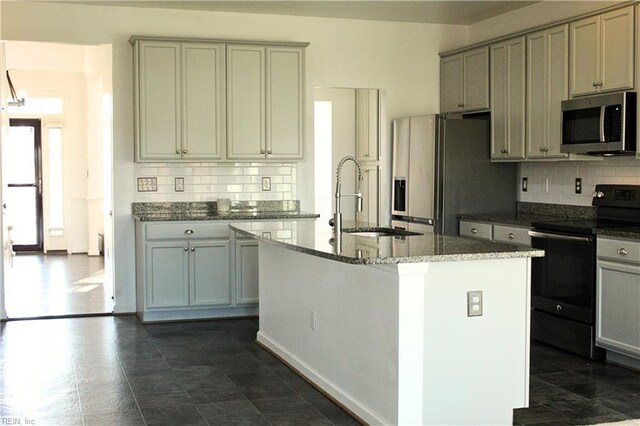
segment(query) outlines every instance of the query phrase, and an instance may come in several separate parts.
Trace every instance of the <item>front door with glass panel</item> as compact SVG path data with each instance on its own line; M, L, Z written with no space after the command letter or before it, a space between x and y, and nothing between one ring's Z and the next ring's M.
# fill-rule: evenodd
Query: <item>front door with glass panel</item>
M5 177L7 184L5 197L6 211L6 219L10 227L10 237L14 251L43 251L43 232L41 134L41 123L39 119L11 119L8 140L3 148L5 172Z

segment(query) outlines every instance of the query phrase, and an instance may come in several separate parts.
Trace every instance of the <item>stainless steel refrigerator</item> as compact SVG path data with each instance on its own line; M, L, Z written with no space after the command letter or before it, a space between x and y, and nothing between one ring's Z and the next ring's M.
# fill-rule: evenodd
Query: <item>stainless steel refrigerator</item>
M392 225L402 228L448 235L458 235L458 215L468 213L496 213L515 212L517 189L517 165L513 163L492 163L490 157L490 124L488 115L471 118L450 118L439 115L426 115L393 120Z

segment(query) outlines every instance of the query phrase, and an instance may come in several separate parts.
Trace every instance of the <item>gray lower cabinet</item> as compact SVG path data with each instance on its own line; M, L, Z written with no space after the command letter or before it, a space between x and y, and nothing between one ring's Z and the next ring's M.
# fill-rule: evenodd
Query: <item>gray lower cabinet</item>
M609 350L640 361L640 241L598 237L597 260L596 303L596 344Z
M235 234L229 230L228 223L181 222L136 222L137 313L142 322L257 315L258 283L257 242L250 240L236 240Z
M531 246L531 239L528 233L531 227L485 222L480 222L465 220L460 220L459 225L459 235L465 237L470 237L484 239L499 242Z
M240 305L249 304L254 304L258 303L258 245L257 241L251 239L241 240L237 239L235 245L235 255L236 265L235 263L236 304Z

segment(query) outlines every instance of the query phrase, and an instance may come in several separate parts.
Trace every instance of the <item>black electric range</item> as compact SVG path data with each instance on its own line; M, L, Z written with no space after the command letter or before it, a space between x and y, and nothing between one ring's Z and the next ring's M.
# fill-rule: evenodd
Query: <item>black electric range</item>
M593 195L592 205L597 206L596 219L571 218L532 222L533 229L530 233L533 247L545 250L545 257L532 259L532 337L537 340L592 359L604 359L604 351L595 345L596 243L596 233L610 229L640 232L640 185L597 185Z

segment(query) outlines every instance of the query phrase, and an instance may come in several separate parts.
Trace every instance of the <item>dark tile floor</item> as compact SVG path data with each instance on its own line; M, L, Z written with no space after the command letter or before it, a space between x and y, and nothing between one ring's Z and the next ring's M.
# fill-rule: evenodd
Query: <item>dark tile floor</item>
M255 343L257 319L249 319L142 325L135 317L126 316L6 322L0 325L0 423L6 424L20 420L22 425L32 420L36 425L141 425L147 424L206 425L357 425L351 417ZM515 411L515 424L575 425L640 418L640 374L611 365L590 362L542 345L534 344L532 348L531 408Z

